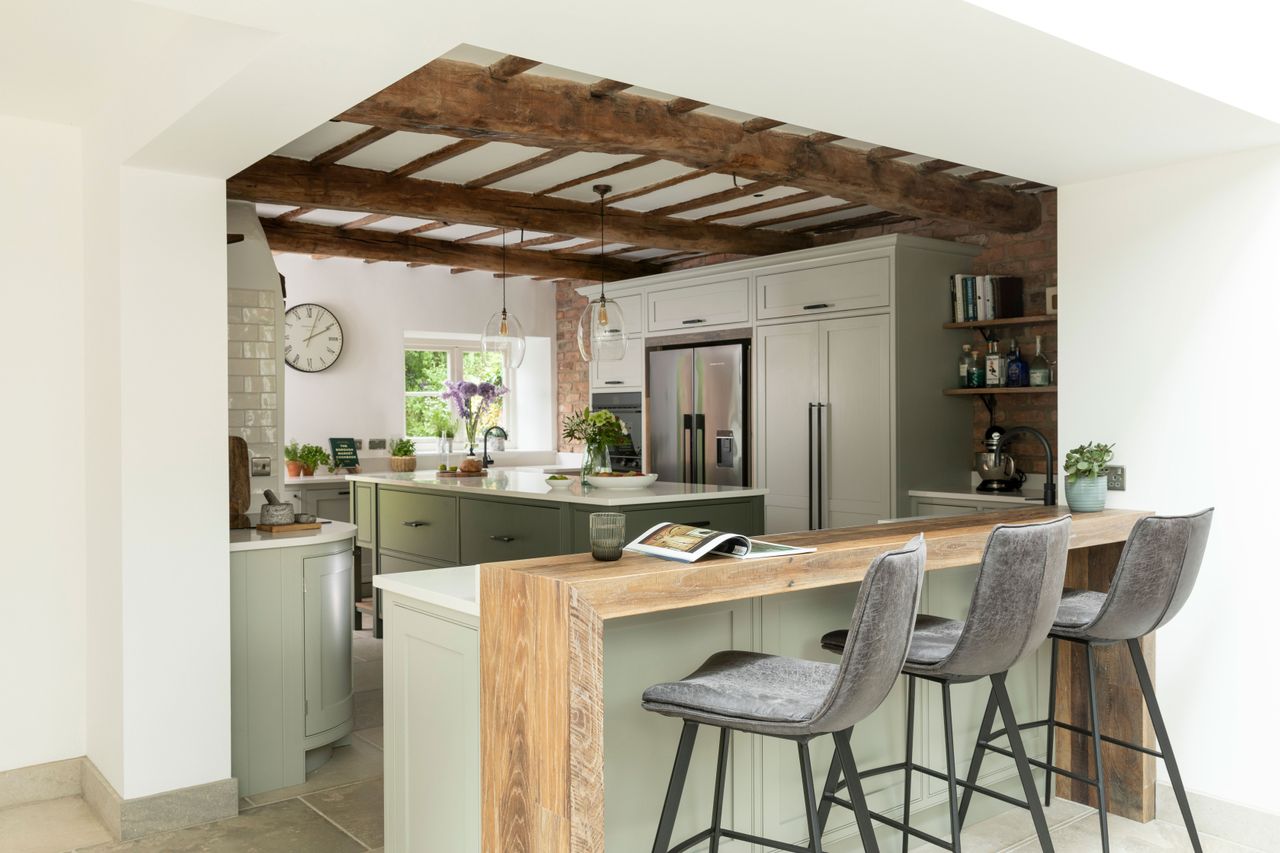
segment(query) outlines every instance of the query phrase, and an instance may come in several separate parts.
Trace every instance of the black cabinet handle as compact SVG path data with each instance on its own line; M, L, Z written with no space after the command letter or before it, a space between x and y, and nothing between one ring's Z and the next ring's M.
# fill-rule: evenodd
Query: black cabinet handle
M682 324L687 325L706 323L706 319L687 319L682 321Z
M604 384L609 385L621 385L625 383L621 380L606 380Z
M515 541L515 537L509 536L495 535L491 535L489 538L494 541L507 542L511 542Z
M830 303L815 303L813 304L808 304L803 306L803 310L816 310L821 309L828 308L832 307Z
M405 521L401 523L407 527L416 528L429 525L429 522L425 521Z
M338 494L340 496L349 496L350 494L350 490L346 490L344 491L339 491Z

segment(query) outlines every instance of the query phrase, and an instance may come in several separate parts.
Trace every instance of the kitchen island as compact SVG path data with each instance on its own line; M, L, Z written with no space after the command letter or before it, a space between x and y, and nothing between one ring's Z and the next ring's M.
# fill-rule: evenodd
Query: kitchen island
M659 522L676 522L752 535L763 531L763 489L659 482L642 489L600 489L583 485L575 478L569 487L551 489L543 473L497 469L482 477L440 477L434 472L351 474L351 520L358 526L357 545L373 551L375 575L578 553L589 551L589 517L592 512L618 512L626 515L626 537L633 538ZM375 630L381 636L382 605L379 597Z
M666 787L680 723L641 710L638 696L651 683L681 677L717 650L735 648L834 661L818 644L822 632L848 624L860 579L874 556L924 531L930 547L921 611L957 618L964 616L985 539L994 525L1054 518L1065 509L1039 508L971 516L782 535L770 539L817 546L817 553L752 561L712 559L688 565L628 554L618 563L599 563L580 555L386 576L376 580L389 601L386 665L386 842L388 851L426 849L504 851L648 851ZM801 841L805 836L794 752L775 740L738 734L733 740L724 819L744 831ZM1068 581L1075 586L1103 585L1139 512L1109 511L1075 517ZM854 747L864 768L902 760L905 689L900 685L854 735ZM716 739L704 736L698 744L677 823L680 838L709 822ZM1141 742L1142 715L1131 703L1132 671L1119 656L1102 658L1102 682L1121 699L1103 717L1108 732ZM1113 810L1149 820L1154 802L1154 766L1139 760L1112 773ZM1020 719L1043 718L1048 692L1048 648L1010 673L1008 684ZM912 788L913 823L928 831L946 831L945 785L927 779ZM939 701L925 692L917 717L917 759L942 767ZM955 718L958 741L973 743L987 696L982 683L955 688ZM872 807L893 815L903 804L900 777L888 774L866 783ZM1060 718L1079 724L1078 666L1065 665L1059 673ZM837 809L824 839L825 851L859 849L851 815ZM1010 763L989 756L980 779L1011 794L1019 791ZM1077 768L1088 756L1060 734L1060 765ZM976 797L971 821L1005 809L1002 804ZM824 740L813 744L819 785L830 757ZM1043 753L1043 731L1025 733L1029 753ZM1060 780L1059 794L1081 796ZM882 844L897 836L885 829Z

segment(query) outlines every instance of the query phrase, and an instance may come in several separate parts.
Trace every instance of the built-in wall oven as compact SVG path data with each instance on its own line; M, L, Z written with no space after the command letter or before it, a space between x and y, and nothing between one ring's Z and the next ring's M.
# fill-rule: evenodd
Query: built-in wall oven
M604 392L591 394L591 406L593 411L606 410L616 415L626 428L629 435L627 440L609 448L609 460L611 468L616 471L642 471L642 445L644 433L642 418L642 392Z

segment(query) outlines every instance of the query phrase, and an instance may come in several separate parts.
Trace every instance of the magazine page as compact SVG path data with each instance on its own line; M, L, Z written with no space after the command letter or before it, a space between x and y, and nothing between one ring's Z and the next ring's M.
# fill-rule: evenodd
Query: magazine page
M693 562L727 542L749 548L749 541L740 535L675 523L661 523L651 528L626 546L625 550L686 562Z
M714 553L721 556L727 556L742 559L753 559L783 556L816 552L816 547L793 546L753 539L745 539L745 545L736 543L726 543L729 547L717 548Z

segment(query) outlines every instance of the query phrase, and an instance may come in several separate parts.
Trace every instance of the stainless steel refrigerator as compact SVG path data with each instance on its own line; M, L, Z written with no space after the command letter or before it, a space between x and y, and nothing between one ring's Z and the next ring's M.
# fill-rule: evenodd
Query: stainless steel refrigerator
M650 470L658 474L660 481L743 486L749 484L749 430L747 372L749 343L739 342L691 347L649 349L648 356L648 446Z

